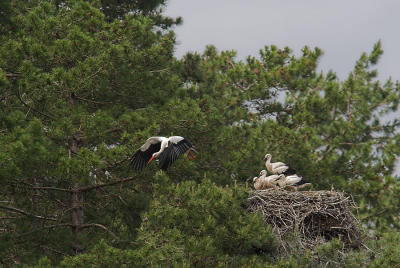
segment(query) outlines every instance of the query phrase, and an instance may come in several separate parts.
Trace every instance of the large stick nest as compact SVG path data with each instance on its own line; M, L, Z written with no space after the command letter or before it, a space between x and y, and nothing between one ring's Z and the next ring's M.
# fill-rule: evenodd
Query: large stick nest
M275 232L281 241L281 246L286 250L290 250L286 247L298 247L311 249L317 245L335 238L339 237L348 245L355 246L359 244L360 240L360 231L357 225L358 221L351 213L351 209L355 208L355 204L350 196L345 196L343 192L327 191L301 191L291 192L280 189L254 190L247 201L247 207L249 211L263 213L266 223L272 226ZM293 235L299 238L295 246L293 244Z

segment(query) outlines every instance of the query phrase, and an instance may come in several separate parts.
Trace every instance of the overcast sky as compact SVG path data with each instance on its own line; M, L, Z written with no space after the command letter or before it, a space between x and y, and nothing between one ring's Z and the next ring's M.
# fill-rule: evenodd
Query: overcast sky
M243 59L248 55L257 56L259 50L266 45L274 44L280 47L288 46L298 53L304 45L320 47L324 52L319 67L324 71L331 69L338 73L340 78L346 78L362 52L370 52L374 43L381 40L385 52L378 66L379 78L383 79L390 76L396 80L400 80L399 66L400 62L400 0L337 0L333 1L321 0L207 0L200 1L188 0L169 0L166 9L166 14L174 17L183 16L183 24L175 28L178 43L175 56L180 57L188 51L202 52L207 44L213 44L220 50L232 49L237 51L239 59Z
M257 56L260 49L267 45L273 44L280 47L289 46L297 55L305 45L312 47L317 46L325 52L318 67L325 72L331 69L336 72L341 79L345 79L362 52L370 52L373 46L378 40L382 41L384 53L377 67L380 80L384 80L391 76L394 80L400 80L400 0L252 0L205 0L201 1L187 0L168 0L166 14L173 17L182 16L184 24L175 28L178 43L175 56L180 57L190 51L202 52L206 45L213 44L220 50L236 50L240 59L245 59L247 55ZM398 162L395 174L400 175L400 163ZM388 117L389 119L400 116L396 112Z

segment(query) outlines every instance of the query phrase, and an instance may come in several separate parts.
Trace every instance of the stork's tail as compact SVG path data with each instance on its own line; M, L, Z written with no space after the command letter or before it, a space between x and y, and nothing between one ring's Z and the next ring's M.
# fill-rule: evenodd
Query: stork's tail
M302 177L301 176L301 180L298 182L292 185L294 186L298 186L310 183Z

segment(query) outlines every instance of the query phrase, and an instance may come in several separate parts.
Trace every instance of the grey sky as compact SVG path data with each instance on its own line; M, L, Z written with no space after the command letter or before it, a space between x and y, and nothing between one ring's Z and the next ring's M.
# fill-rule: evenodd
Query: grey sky
M175 28L178 44L175 56L180 57L190 51L202 52L207 44L213 44L220 50L237 50L239 60L249 55L257 56L260 49L267 45L273 44L280 47L289 46L297 54L306 45L312 47L317 46L324 51L319 67L325 72L331 69L336 72L341 79L345 79L362 52L370 52L373 46L378 40L382 41L384 53L377 67L380 80L385 80L390 76L395 80L400 80L400 15L400 0L271 0L205 0L201 1L187 0L169 0L166 10L166 14L173 17L182 16L184 21L182 25ZM399 111L387 117L391 119L398 116ZM396 174L400 176L400 165L398 161Z
M341 78L345 78L362 52L369 52L376 41L381 40L385 52L378 66L380 80L391 76L396 80L400 80L399 66L400 62L400 37L399 33L400 23L400 0L337 0L333 1L315 0L211 0L196 1L190 0L169 0L166 10L166 14L172 16L182 16L184 20L183 25L176 27L178 44L175 56L179 57L189 51L202 52L207 44L214 44L219 50L232 49L237 51L239 59L243 59L248 55L257 56L258 50L267 45L275 44L280 47L288 46L298 53L304 45L320 47L324 52L319 67L325 71L333 69Z

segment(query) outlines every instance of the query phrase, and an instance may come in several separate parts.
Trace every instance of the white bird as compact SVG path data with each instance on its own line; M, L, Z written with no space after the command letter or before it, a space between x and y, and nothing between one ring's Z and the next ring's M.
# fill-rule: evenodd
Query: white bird
M191 160L197 158L193 155L193 151L196 152L193 147L191 143L184 138L180 136L162 137L159 136L155 137L150 137L135 153L132 157L130 162L132 168L139 171L143 169L154 159L159 159L159 165L161 169L165 171L180 155L187 152L187 157ZM190 152L192 158L188 157Z
M260 190L270 188L274 188L277 186L277 182L275 182L285 176L283 174L279 175L276 175L266 176L267 172L266 170L262 170L259 175L259 177L254 177L253 180L254 184L254 188L257 190Z
M297 175L297 174L293 174L295 175L284 176L275 182L281 187L285 187L289 186L291 187L295 187L295 189L300 188L311 185L311 183L309 183L302 177Z
M273 157L269 154L266 154L264 158L265 161L266 159L266 167L268 171L274 174L295 175L294 174L297 172L293 169L288 165L282 162L279 162L271 163L271 158Z

